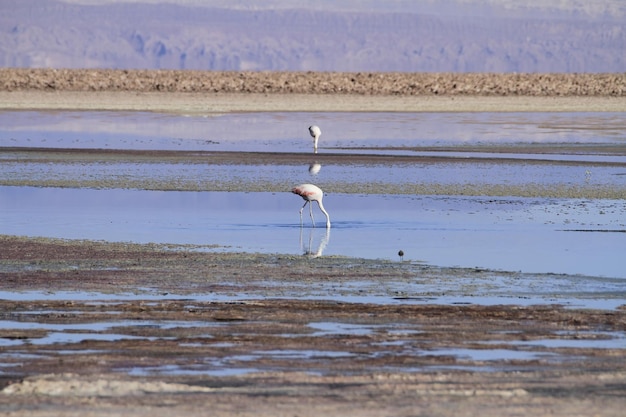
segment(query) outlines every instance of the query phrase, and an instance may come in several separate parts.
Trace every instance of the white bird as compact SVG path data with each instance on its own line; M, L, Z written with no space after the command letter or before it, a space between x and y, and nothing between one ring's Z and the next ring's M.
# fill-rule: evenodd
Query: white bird
M319 138L321 135L321 130L317 125L313 125L308 128L310 134L313 138L314 144L314 153L317 153L318 143Z
M310 208L310 214L312 221L314 227L315 227L315 223L312 210L312 201L316 201L319 207L322 212L326 217L326 227L330 228L331 224L329 215L325 209L322 203L323 195L323 191L318 187L312 184L302 184L297 186L292 189L292 193L296 194L300 196L306 201L300 210L300 214L301 224L302 226L302 212L307 204L311 203Z

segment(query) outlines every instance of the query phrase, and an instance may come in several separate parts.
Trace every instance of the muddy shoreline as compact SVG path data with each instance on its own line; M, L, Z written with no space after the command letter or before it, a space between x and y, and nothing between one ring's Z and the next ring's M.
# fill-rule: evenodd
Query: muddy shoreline
M134 178L127 176L111 177L97 174L103 166L125 163L157 167L161 164L170 164L174 166L200 166L219 171L219 166L308 166L312 161L310 154L289 152L250 152L129 150L5 147L0 150L0 155L6 164L17 164L15 172L4 176L0 181L0 185L15 186L110 189L114 188L175 191L284 192L292 186L288 181L271 182L230 176L226 173L214 179L201 181L199 176L178 176L172 181L164 177ZM499 157L500 153L525 153L531 155L571 154L622 156L625 151L623 146L601 145L522 145L471 147L425 147L415 150L421 152L440 152L438 156L417 155L349 154L326 152L315 157L315 163L327 166L386 166L390 167L415 164L437 165L478 164L489 167L508 166L566 166L577 167L582 171L603 168L626 169L624 162L596 161L585 162L572 160L515 158ZM564 184L560 183L539 185L531 182L514 185L467 183L461 182L448 184L411 182L393 183L382 181L375 183L363 183L357 188L353 182L338 179L325 182L325 187L336 193L352 193L383 194L446 195L477 195L532 197L626 199L626 188L609 184ZM26 166L47 166L93 166L91 176L56 175L42 178L35 170L32 174L27 174ZM463 156L445 156L463 150ZM401 148L406 152L410 148Z
M197 252L194 247L180 248L154 245L27 238L1 236L2 290L24 295L21 300L0 299L2 320L21 321L24 326L2 334L4 363L0 407L10 415L100 415L111 410L137 416L150 415L156 407L167 414L192 414L217 404L214 415L274 415L281 408L300 415L317 415L321 412L346 415L411 415L417 411L441 415L480 414L493 417L531 411L536 415L619 415L626 402L622 394L626 372L621 349L609 347L612 336L626 332L626 309L602 310L566 308L557 304L483 306L476 304L438 305L429 301L429 294L408 298L398 293L389 304L338 302L331 299L284 296L290 286L316 287L323 283L358 294L363 282L371 281L383 286L394 280L436 279L457 275L460 281L489 271L434 268L419 264L331 257L314 259L298 256Z

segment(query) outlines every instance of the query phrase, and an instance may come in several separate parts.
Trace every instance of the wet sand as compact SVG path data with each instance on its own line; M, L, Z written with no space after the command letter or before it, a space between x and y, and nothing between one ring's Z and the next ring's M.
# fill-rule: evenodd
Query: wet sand
M621 416L626 405L626 367L623 348L607 343L626 333L626 310L571 309L556 305L437 305L429 302L430 293L411 300L398 293L391 304L356 303L333 300L333 291L362 296L362 282L383 286L399 280L457 279L467 285L467 292L488 292L488 288L472 287L471 278L491 271L431 267L420 264L334 257L310 258L297 256L199 252L194 248L26 238L0 236L0 288L16 297L2 300L2 320L33 324L3 332L1 350L4 362L0 408L6 415L152 415L193 415L210 411L214 415L443 415L506 415ZM480 97L456 98L287 96L115 92L105 93L2 91L0 97L3 109L137 110L179 112L286 110L326 111L460 111L459 102L474 110L557 111L625 111L623 98L499 98ZM328 298L312 299L282 296L304 287L328 287ZM60 332L74 336L55 343L42 342ZM89 294L102 294L95 302Z

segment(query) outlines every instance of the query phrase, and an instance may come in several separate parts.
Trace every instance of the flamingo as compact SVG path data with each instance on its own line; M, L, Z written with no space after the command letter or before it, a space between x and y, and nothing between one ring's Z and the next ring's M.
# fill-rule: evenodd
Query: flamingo
M302 184L297 186L292 189L292 193L296 194L300 196L306 201L300 210L300 214L301 224L302 226L302 212L307 204L311 203L310 208L310 216L312 220L313 226L315 228L315 223L312 210L312 201L316 201L319 207L322 212L326 217L326 227L330 228L331 224L329 215L325 209L322 203L323 195L323 191L318 187L312 184Z
M314 144L314 153L317 153L318 143L319 138L321 135L321 130L317 125L313 125L308 128L310 134L313 138Z

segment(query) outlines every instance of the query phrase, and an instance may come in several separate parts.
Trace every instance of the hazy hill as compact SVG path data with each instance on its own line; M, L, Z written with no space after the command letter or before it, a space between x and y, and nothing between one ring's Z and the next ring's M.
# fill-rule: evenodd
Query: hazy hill
M108 68L147 68L229 70L391 71L484 72L626 72L626 23L618 3L617 9L571 10L544 8L511 9L493 2L478 7L468 1L414 2L420 6L402 11L400 6L408 2L390 2L394 7L372 7L386 2L363 2L372 6L350 9L345 2L343 8L293 8L298 2L284 2L282 7L259 9L248 7L211 7L192 1L177 5L153 1L139 2L68 2L25 0L19 2L0 0L0 67Z

